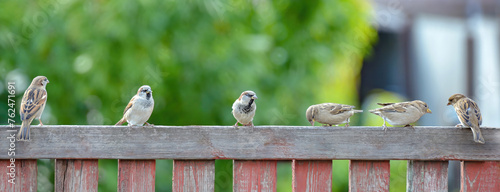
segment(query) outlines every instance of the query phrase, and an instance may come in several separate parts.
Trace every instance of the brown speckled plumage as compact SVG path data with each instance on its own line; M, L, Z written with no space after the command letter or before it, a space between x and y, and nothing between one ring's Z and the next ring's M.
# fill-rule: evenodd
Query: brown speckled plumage
M471 99L461 94L453 94L448 100L448 105L453 105L456 112L457 116L462 126L466 127L470 127L473 133L473 138L475 142L483 144L485 143L485 141L480 130L480 126L482 123L482 118L480 110L477 104Z
M252 91L244 91L234 103L233 102L232 109L232 113L235 118L237 121L234 126L237 127L239 122L241 125L245 126L249 126L253 127L253 118L255 114L256 108L255 98L256 99L258 99L257 95Z
M124 111L122 119L114 125L121 125L126 122L127 122L129 126L141 126L145 124L149 125L148 120L151 115L154 108L154 99L153 99L151 87L147 85L144 85L139 88L137 93L130 101L126 107Z
M427 113L431 113L431 111L426 103L422 101L418 100L413 101L396 103L377 103L383 107L376 109L370 111L370 112L379 116L383 118L384 122L383 126L384 130L387 130L386 121L393 125L403 125L412 127L411 123L414 123L420 119L423 115Z
M353 106L341 104L331 103L321 103L323 104L318 104L310 106L306 111L306 118L311 124L313 127L315 121L329 126L342 124L346 122L346 127L349 127L350 117L356 113L364 112L361 110L355 110Z
M21 101L20 116L22 123L21 127L17 135L17 140L24 141L30 140L30 125L34 119L38 119L41 125L43 125L42 121L40 120L47 100L47 95L46 86L49 81L45 76L36 76L33 80L29 87L26 90Z

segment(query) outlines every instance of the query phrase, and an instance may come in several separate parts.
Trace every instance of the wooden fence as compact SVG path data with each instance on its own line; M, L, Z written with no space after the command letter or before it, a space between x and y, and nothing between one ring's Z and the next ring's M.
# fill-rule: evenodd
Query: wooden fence
M407 191L448 191L448 160L461 160L461 191L500 191L500 129L487 127L481 129L486 141L484 145L473 142L471 129L444 127L389 128L386 132L380 127L332 127L258 126L254 128L241 127L236 129L230 126L157 126L153 127L77 126L63 125L59 126L33 126L31 130L32 142L15 142L15 156L7 155L12 146L8 138L19 129L0 125L0 191L37 191L37 168L36 159L56 159L55 168L55 191L97 191L98 181L98 159L118 159L118 191L155 191L155 159L174 159L173 182L172 191L214 191L215 159L233 159L233 191L276 191L277 160L292 160L293 180L293 191L331 191L332 179L332 160L341 159L349 159L349 191L389 191L390 160L408 160L407 183ZM15 158L15 185L8 183L12 157Z

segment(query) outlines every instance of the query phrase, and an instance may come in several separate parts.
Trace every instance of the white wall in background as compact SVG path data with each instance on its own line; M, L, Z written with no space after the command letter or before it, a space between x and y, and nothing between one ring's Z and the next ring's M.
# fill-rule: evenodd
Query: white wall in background
M429 106L433 113L423 116L419 125L454 125L459 122L452 107L446 106L448 98L453 94L458 93L465 93L466 89L466 34L466 21L457 18L429 15L419 15L415 17L412 35L413 33L413 67L413 87L415 98L425 101Z
M475 62L477 66L475 71L474 88L475 96L474 98L480 107L483 119L483 126L493 126L497 127L500 126L500 55L500 40L499 19L495 18L475 17L470 26L471 26L472 33L476 43L476 47L475 51L476 57Z
M471 20L431 15L419 15L415 17L413 32L414 54L414 84L415 97L428 103L434 114L422 117L421 125L452 125L457 124L458 120L452 107L446 105L448 97L456 93L466 94L466 53L466 42L468 30L470 31L475 43L475 48L474 95L470 96L479 104L482 113L484 126L500 126L500 33L499 18L475 17Z

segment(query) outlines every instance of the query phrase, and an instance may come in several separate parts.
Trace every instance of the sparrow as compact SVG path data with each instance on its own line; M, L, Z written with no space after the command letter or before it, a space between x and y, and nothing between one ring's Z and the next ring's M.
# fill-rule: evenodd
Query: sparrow
M480 130L480 126L482 123L482 118L480 110L477 104L471 99L461 94L453 94L448 100L448 105L453 105L459 120L462 123L457 125L457 127L470 127L473 133L473 138L476 143L484 144L485 142Z
M237 121L234 126L237 127L239 122L241 125L245 126L249 126L253 127L253 118L255 114L256 108L255 98L256 99L258 99L257 95L252 91L244 91L237 100L233 103L232 108L232 113L235 118Z
M372 113L382 117L384 121L383 128L385 131L388 129L386 125L386 121L393 125L405 125L405 127L414 127L410 124L419 120L424 114L428 113L432 113L428 106L425 102L418 100L413 101L396 103L376 103L379 105L383 106L383 107L369 111Z
M21 141L26 140L26 141L30 140L30 126L33 120L38 118L40 126L44 125L41 120L41 116L45 107L47 99L47 95L46 86L49 81L45 76L36 76L32 81L30 85L26 90L21 101L20 116L22 123L21 127L17 135L17 140Z
M314 126L314 122L316 121L323 124L330 126L335 125L346 123L345 127L349 127L350 117L356 113L360 113L364 110L354 110L354 106L332 103L323 103L319 104L313 105L308 108L306 112L306 116L307 120L311 123L311 126Z
M150 117L152 113L154 106L154 102L151 87L147 85L142 85L138 90L137 94L134 96L132 98L126 107L123 116L121 120L114 125L121 125L125 122L127 122L129 126L143 126L145 122L147 125L151 125L147 121Z

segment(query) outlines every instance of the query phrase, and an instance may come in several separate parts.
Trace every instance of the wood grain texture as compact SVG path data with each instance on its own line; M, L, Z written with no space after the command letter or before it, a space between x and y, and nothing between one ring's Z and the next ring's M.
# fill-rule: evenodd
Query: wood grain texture
M389 192L390 184L390 161L367 161L351 160L349 164L349 192L363 192L370 191L385 192Z
M118 184L117 191L122 192L133 192L137 191L144 192L155 192L155 178L156 164L156 160L124 160L120 159L118 162Z
M56 159L55 164L55 192L97 192L98 188L98 160L76 160Z
M461 192L474 192L481 191L479 192L496 191L500 191L500 161L489 161L485 162L477 161L461 161Z
M332 190L332 161L330 160L315 161L303 160L294 160L292 163L292 180L293 192L327 192Z
M412 161L408 161L407 176L407 192L418 192L425 191L444 192L448 192L448 161L414 161L410 160Z
M37 160L27 160L15 159L15 162L12 163L10 160L0 160L0 191L5 192L37 192ZM13 180L14 184L9 183L8 180L13 178L6 173L13 172L16 174L12 175L15 179ZM12 170L10 169L15 168Z
M237 128L230 126L166 126L144 127L112 126L68 126L63 125L35 127L31 130L33 137L31 142L17 142L16 149L16 157L20 159L35 159L48 158L71 159L204 159L281 160L323 160L340 159L363 160L485 160L500 160L500 128L481 128L486 144L476 144L472 139L470 129L464 129L452 127L419 127L413 128L392 127L387 131L383 131L381 127L322 127L264 126L257 126L252 129L243 127ZM0 137L7 137L8 132L2 130L8 126L0 126ZM0 148L8 149L8 142L0 142ZM0 159L9 159L7 153L0 153Z
M202 160L198 161L194 160L174 160L173 169L173 177L172 192L203 192L214 191L215 173L215 160L210 160L206 161Z
M233 192L275 192L276 190L277 163L278 161L247 161L233 160Z

